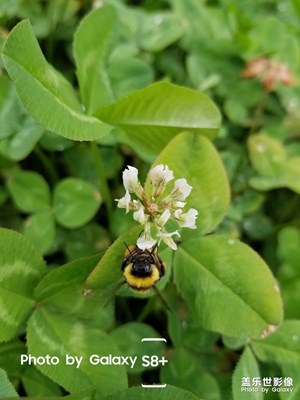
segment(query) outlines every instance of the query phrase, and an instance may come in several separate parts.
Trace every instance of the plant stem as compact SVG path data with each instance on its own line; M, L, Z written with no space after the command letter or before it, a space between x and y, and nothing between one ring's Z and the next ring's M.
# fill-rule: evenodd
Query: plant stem
M249 134L250 135L256 132L256 130L263 115L263 110L265 102L266 99L269 92L266 90L264 90L261 95L254 113L252 126L251 126Z
M56 170L55 170L53 162L50 161L39 146L40 145L37 145L34 150L34 152L39 159L43 166L48 176L49 180L53 186L58 180L58 178Z
M98 144L97 146L96 142L92 141L90 146L91 150L92 156L94 160L99 181L99 186L102 197L107 210L108 216L109 221L111 221L113 209L113 203L109 187L107 181L105 173L105 169L103 164L102 159L99 153Z

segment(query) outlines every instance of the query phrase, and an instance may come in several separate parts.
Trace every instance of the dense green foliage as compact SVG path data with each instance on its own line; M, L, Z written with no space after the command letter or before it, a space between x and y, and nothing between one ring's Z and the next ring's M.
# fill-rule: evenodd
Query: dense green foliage
M0 226L0 397L52 399L89 400L192 400L297 399L300 395L300 149L299 140L300 118L300 5L298 0L263 0L258 2L233 0L104 0L100 1L58 0L11 0L0 2ZM137 167L146 192L150 190L149 170L160 164L168 165L176 179L185 177L193 188L187 204L199 212L196 230L182 229L176 252L161 244L159 253L167 267L167 273L157 284L160 294L153 290L138 295L124 284L121 269L126 244L134 244L142 230L132 216L116 206L115 199L123 196L122 171L128 164ZM240 392L244 377L293 378L293 392ZM91 365L91 354L139 357L134 369L127 365ZM51 355L61 361L56 365L21 365L20 358L27 353L36 357ZM140 361L145 354L168 358L168 365L145 367ZM65 364L66 354L83 358L80 367ZM167 388L145 389L140 384L167 383ZM163 337L167 342L141 342L142 337Z

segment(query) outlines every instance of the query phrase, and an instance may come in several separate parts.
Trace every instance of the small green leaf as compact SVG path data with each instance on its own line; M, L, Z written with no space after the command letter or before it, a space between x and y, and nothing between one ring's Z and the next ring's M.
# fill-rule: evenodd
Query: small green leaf
M16 388L19 382L22 372L23 367L20 363L20 358L22 354L26 353L26 347L25 343L23 343L19 339L11 340L7 343L0 343L0 368L5 368L6 372L10 379Z
M144 61L140 59L132 57L133 58L126 58L120 62L120 60L117 60L109 64L108 72L110 79L113 91L117 99L125 95L127 95L131 92L142 88L152 83L154 79L154 73L150 65Z
M246 347L243 352L238 362L233 375L232 379L232 383L233 399L236 400L249 400L249 392L244 392L240 389L242 389L242 378L250 378L250 382L253 377L257 377L261 376L260 373L258 364L253 354L250 349ZM251 400L263 400L264 396L261 390L251 393Z
M5 74L0 77L0 140L7 138L17 131L20 127L20 119L22 111L22 107L16 91L13 85L10 80Z
M92 365L90 362L91 355L108 356L110 353L113 356L120 356L120 351L110 337L102 331L78 320L60 314L47 308L41 307L34 312L28 323L27 337L28 349L30 354L36 357L54 356L59 358L59 363L56 365L49 365L45 364L36 366L40 371L70 392L77 392L95 387L101 392L103 398L109 394L127 387L127 383L126 368L122 365ZM79 357L83 357L80 368L76 368L76 364L70 365L66 365L66 355Z
M5 399L10 397L19 398L19 397L13 386L8 379L6 372L2 369L0 369L0 397L3 399Z
M140 387L132 387L124 391L121 391L107 397L103 400L161 400L202 400L190 392L177 387L168 384L165 388L147 389ZM101 396L100 398L96 397L97 400L102 400Z
M33 212L43 211L50 207L50 192L48 184L42 176L35 172L29 171L24 171L16 169L8 177L7 186L14 201L16 205L20 210L28 213Z
M41 126L37 125L35 121L30 117L28 117L23 124L15 134L4 140L0 141L0 153L4 156L14 161L18 161L22 160L28 156L32 151L41 137L44 132L44 130Z
M18 233L7 229L0 228L0 319L1 325L0 340L5 341L9 340L16 334L26 318L30 310L34 306L33 293L34 289L45 270L45 264L41 256L36 250L30 242Z
M29 366L23 369L22 376L22 383L25 389L28 396L57 396L61 395L61 390L57 384L41 373L33 366Z
M275 363L282 367L285 365L300 365L300 320L286 320L281 325L274 333L262 340L254 340L252 343L253 350L256 355L262 362Z
M135 92L121 99L114 104L104 107L98 111L97 115L106 122L115 125L119 126L125 130L135 150L156 156L176 133L186 130L202 134L211 138L216 136L220 123L221 118L218 110L212 101L205 95L197 91L187 88L178 86L164 82L158 82Z
M146 355L150 356L155 355L161 358L163 355L165 348L164 342L159 341L155 342L146 341L142 342L142 338L157 338L161 336L157 331L150 326L144 323L132 322L121 326L111 332L111 336L119 347L123 355L126 356L137 357L137 361L133 368L127 365L127 371L131 373L136 373L141 372L146 368L142 366L142 357Z
M288 158L286 150L281 143L266 135L259 134L251 136L248 143L250 158L254 168L258 172L260 176L255 176L250 179L249 183L255 189L264 191L276 188L286 187L300 194L300 157L294 157Z
M93 218L97 211L101 203L101 195L95 186L83 180L75 178L66 178L58 183L54 191L53 205L56 218L60 224L68 228L75 228L83 225Z
M286 153L284 147L277 141L266 135L263 134L251 135L248 142L248 147L249 149L251 162L258 173L263 176L274 177L281 173L283 164L286 160Z
M146 14L143 19L143 22L141 27L141 31L138 38L141 46L145 49L153 52L162 50L180 38L184 33L184 25L182 20L183 19L173 13L167 12L155 12L157 13Z
M186 132L178 135L166 146L155 161L152 167L162 163L167 165L174 173L175 179L186 178L188 183L193 187L191 193L187 199L187 208L195 208L199 213L196 224L198 232L204 233L213 231L223 218L227 210L229 203L229 186L225 171L219 156L217 152L209 140L199 134ZM184 228L183 237L194 236L196 231ZM149 177L146 183L146 190L150 191L150 180Z
M46 129L63 136L75 140L92 140L103 137L111 131L111 127L92 117L85 115L82 111L81 107L71 86L62 75L47 63L41 51L29 21L25 20L16 25L9 35L2 50L2 55L5 67L14 83L21 99L28 112Z
M212 375L205 371L199 359L198 359L186 350L181 348L176 350L176 351L169 360L168 364L161 369L161 381L166 382L187 390L198 396L213 400L221 400L221 394L216 380Z
M188 303L194 317L203 328L236 337L257 337L265 335L281 322L282 316L282 304L277 284L266 264L250 247L236 240L220 236L210 236L184 242L180 247L175 256L174 272L176 285Z
M66 236L65 251L69 261L98 254L109 247L111 240L110 236L107 230L101 226L97 224L92 222L82 227L77 229L73 229L69 231Z
M32 215L26 220L24 230L24 234L36 247L43 254L47 252L50 248L54 240L55 236L55 222L53 214L50 208L42 212Z
M112 39L115 27L116 19L114 8L110 6L104 6L93 11L83 18L75 34L74 41L74 55L76 63L81 95L83 101L86 107L87 112L90 116L98 109L105 104L113 102L114 98L110 85L106 70L106 62L108 50Z

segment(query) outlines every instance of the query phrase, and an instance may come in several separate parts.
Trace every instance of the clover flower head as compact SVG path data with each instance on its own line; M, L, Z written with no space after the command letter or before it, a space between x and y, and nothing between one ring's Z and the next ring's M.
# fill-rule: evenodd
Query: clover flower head
M176 230L171 232L167 231L167 225L170 220L175 221L179 227L186 228L195 229L198 211L191 207L186 213L184 209L186 205L185 201L190 194L192 189L185 178L181 178L174 181L173 187L169 189L169 193L165 193L169 183L174 179L174 173L167 165L159 164L150 170L149 175L149 183L151 186L151 193L148 197L138 178L138 171L135 167L129 166L123 171L123 183L125 190L125 194L121 199L116 199L118 208L126 208L126 213L132 210L134 220L143 226L143 230L137 241L137 246L143 250L152 248L156 244L160 245L161 240L176 251L177 247L173 237L180 237L180 233Z

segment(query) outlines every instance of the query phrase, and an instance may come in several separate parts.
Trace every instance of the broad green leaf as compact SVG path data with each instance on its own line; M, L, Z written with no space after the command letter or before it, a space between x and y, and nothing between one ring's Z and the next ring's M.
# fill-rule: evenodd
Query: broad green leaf
M250 349L246 347L243 352L235 368L234 373L232 378L232 382L233 400L249 400L250 393L246 391L242 391L243 388L242 383L243 378L250 378L251 383L253 377L261 377L258 364L253 354ZM261 390L257 392L251 392L251 400L263 400L264 396Z
M155 12L157 13L147 14L144 16L141 28L138 39L141 47L149 51L153 52L162 50L180 38L184 33L184 23L181 18L173 13L167 12Z
M200 360L186 350L182 348L176 350L176 351L169 360L168 364L161 368L160 374L161 382L164 382L175 385L181 388L185 389L202 398L205 398L213 400L221 400L221 394L217 382L215 378L205 370L201 364Z
M219 339L219 335L211 331L207 331L198 325L197 321L193 320L193 315L188 314L185 319L182 323L183 327L182 336L183 347L198 353L205 352L209 348L213 348L213 347Z
M135 150L139 152L143 152L155 157L176 133L186 130L202 134L211 138L216 136L220 123L220 113L214 104L206 95L191 89L174 85L164 82L158 82L135 92L119 100L115 103L102 108L96 114L106 122L123 128L126 132Z
M8 37L2 50L2 55L5 67L14 83L21 99L28 112L46 129L63 136L75 140L93 140L102 137L110 132L111 127L92 117L85 115L82 111L81 107L71 86L60 73L48 64L41 51L33 32L29 21L25 20L16 25Z
M99 260L99 255L92 257L77 260L50 271L41 281L36 288L35 293L35 297L44 305L67 315L72 315L89 321L89 323L102 329L106 329L111 325L112 308L107 304L111 298L111 295L106 296L100 291L96 292L91 295L86 295L83 290L83 284L89 274L93 269Z
M285 320L282 324L273 334L262 340L254 340L252 343L252 347L255 354L262 362L275 363L281 367L292 365L299 366L300 360L300 320Z
M141 372L146 368L142 366L143 361L142 358L145 354L149 356L155 355L160 358L164 355L165 343L161 341L146 341L142 342L142 338L158 338L162 336L153 328L149 325L142 323L132 322L122 325L111 332L111 336L119 347L123 355L126 356L137 357L137 361L133 368L127 365L127 371L130 373L136 373Z
M300 299L299 295L300 287L300 273L299 269L300 257L300 233L297 228L290 226L286 226L278 233L278 240L277 255L281 263L277 273L282 295L286 320L287 319L300 319Z
M23 171L16 168L8 177L7 182L7 186L14 201L18 209L27 213L34 212L43 211L50 207L50 192L49 187L47 183L43 177L37 173L32 171Z
M161 164L166 164L174 173L175 179L186 178L187 181L193 188L190 195L186 200L187 205L186 208L195 208L199 213L196 224L199 232L203 233L210 232L215 229L226 213L229 203L229 186L224 168L217 152L209 140L202 136L195 133L184 132L178 135L168 144L155 161L152 167ZM195 235L195 231L185 228L183 233L186 237ZM150 192L150 180L149 176L146 185L146 190Z
M274 330L281 321L282 317L282 306L278 286L268 267L255 251L246 245L236 240L220 236L211 236L183 242L175 256L174 274L177 287L187 302L195 320L203 328L236 337L258 337L265 336Z
M147 389L140 387L132 387L124 391L121 391L109 396L104 398L96 396L96 400L159 400L196 400L202 400L190 392L177 387L168 384L165 388Z
M92 365L90 362L91 355L108 356L110 353L113 356L120 356L120 351L110 337L102 331L78 320L58 313L40 306L34 313L29 320L27 332L27 339L29 354L38 357L49 355L51 357L58 357L60 362L56 365L37 365L37 368L43 373L70 392L77 392L95 387L100 391L103 398L109 394L127 387L127 380L125 367L121 365ZM66 365L66 355L76 357L83 357L80 368L76 368L75 362L73 365Z
M4 156L14 161L18 161L22 160L28 156L32 151L41 137L44 132L44 130L41 126L37 125L35 121L30 117L28 117L23 124L15 134L5 139L0 142L0 153Z
M22 383L25 389L28 396L57 396L61 395L61 390L58 385L51 380L40 372L33 366L29 366L22 370Z
M55 236L55 220L51 209L49 209L32 215L26 220L24 229L23 233L36 247L43 254L47 252L50 248L54 240Z
M67 178L60 181L54 190L53 203L54 213L58 222L62 225L68 228L75 228L83 225L93 218L97 211L101 203L101 196L96 186L77 178Z
M45 264L41 256L30 242L18 233L7 229L0 228L0 322L1 326L0 337L0 341L8 341L16 334L23 323L34 304L33 293L34 289L45 270Z
M114 34L116 19L114 8L110 6L105 6L97 9L88 14L81 22L75 34L74 41L74 53L77 69L77 74L79 82L81 95L84 104L89 115L93 114L97 109L106 104L114 101L114 99L109 80L107 75L106 66L108 51Z
M8 379L6 372L2 369L0 369L0 397L3 399L10 398L8 397L13 397L17 398L19 397L13 386Z

